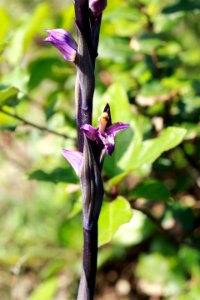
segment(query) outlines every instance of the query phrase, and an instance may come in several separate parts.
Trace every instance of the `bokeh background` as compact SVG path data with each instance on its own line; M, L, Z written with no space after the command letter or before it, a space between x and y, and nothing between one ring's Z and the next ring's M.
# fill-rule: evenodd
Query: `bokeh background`
M103 170L105 197L99 224L99 258L95 300L141 300L145 299L200 300L200 156L199 123L200 101L200 2L193 0L141 0L109 1L103 16L98 57L96 65L96 85L93 120L96 126L98 117L106 103L110 103L113 120L130 123L131 129L118 134L115 153L106 159ZM44 43L45 29L64 28L71 32L76 40L73 3L67 0L33 1L22 0L10 1L1 0L0 5L0 81L0 290L0 300L71 300L76 298L81 266L82 237L81 224L81 196L79 182L74 172L61 155L61 148L76 149L76 132L74 103L75 65L66 62L54 47Z

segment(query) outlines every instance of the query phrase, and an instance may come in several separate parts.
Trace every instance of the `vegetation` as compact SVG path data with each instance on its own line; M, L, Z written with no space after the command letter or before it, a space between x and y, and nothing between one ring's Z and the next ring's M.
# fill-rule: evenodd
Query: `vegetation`
M198 300L200 296L200 173L200 128L200 83L199 34L200 3L193 0L121 0L109 1L103 15L98 56L95 69L96 83L94 102L93 125L98 126L98 120L107 102L110 106L113 123L120 121L130 124L130 128L117 134L115 149L111 157L107 156L103 168L103 174L105 194L99 221L99 257L95 300L136 299ZM44 30L54 28L66 28L76 38L76 30L74 24L74 9L72 1L28 1L20 0L7 2L3 0L0 9L1 28L0 35L0 49L1 53L0 68L1 79L0 86L0 215L1 234L0 239L0 300L60 300L76 298L82 262L82 207L79 180L71 167L61 155L61 149L77 149L77 144L74 99L74 88L76 72L74 64L66 62L56 49L43 41L46 36Z

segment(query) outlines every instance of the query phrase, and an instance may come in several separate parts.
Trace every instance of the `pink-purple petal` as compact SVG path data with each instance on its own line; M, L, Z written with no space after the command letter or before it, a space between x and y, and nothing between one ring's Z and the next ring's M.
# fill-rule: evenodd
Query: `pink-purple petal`
M47 37L43 40L46 42L49 42L53 44L61 53L65 60L70 61L75 61L77 50L77 44L73 38L70 33L63 29L53 29L51 30L46 30L46 31L49 35L49 37Z
M113 124L106 128L104 133L101 133L99 129L94 127L89 124L82 125L80 129L84 132L87 137L92 140L97 142L101 147L105 146L104 147L108 155L111 155L114 150L115 146L114 138L115 138L116 133L122 130L129 128L129 124L121 123L123 122L119 122L114 124Z
M106 127L106 132L108 135L113 134L115 136L116 133L128 128L129 128L129 124L126 124L122 122L118 122L113 124L112 125L107 128Z
M80 128L90 140L97 141L98 141L99 137L98 136L98 129L94 127L89 124L85 124L80 127Z
M115 135L111 134L110 135L104 134L105 135L99 134L99 137L104 145L106 151L108 155L111 155L114 150L115 144L114 140L114 136Z
M75 171L78 177L80 178L80 174L83 158L83 154L81 152L77 151L63 149L62 152L62 154L67 160L71 165Z

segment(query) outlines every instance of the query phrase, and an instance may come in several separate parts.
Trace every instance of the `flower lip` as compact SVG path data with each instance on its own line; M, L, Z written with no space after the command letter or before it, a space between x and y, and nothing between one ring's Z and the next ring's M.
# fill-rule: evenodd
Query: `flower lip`
M55 46L61 53L65 60L74 62L76 57L77 51L77 44L70 33L65 30L61 28L57 29L45 30L48 34L49 36L44 39L45 42L49 42Z

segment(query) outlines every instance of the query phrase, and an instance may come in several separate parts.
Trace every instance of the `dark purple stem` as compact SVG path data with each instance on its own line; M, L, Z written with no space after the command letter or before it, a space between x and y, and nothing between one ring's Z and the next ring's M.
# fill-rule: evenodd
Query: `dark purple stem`
M89 47L90 50L91 48L91 40L90 29L89 14L90 16L89 9L89 1L87 0L76 0L74 1L75 13L75 21L79 29L82 33L86 42Z
M85 230L84 228L84 236L83 257L83 266L81 278L79 287L78 296L77 300L92 300L94 295L94 291L96 278L97 263L98 243L98 227L97 222L92 228L91 230Z
M96 273L97 267L98 239L98 219L101 207L104 192L102 180L100 172L100 151L96 152L92 144L88 142L80 128L83 124L92 124L93 97L95 85L94 69L98 46L101 17L96 18L90 13L88 0L74 0L75 10L75 21L77 26L78 36L78 46L76 59L77 73L77 78L75 91L77 124L79 151L83 153L83 162L80 180L81 180L83 204L83 231L84 235L83 258L83 265L77 300L92 300L94 295Z

